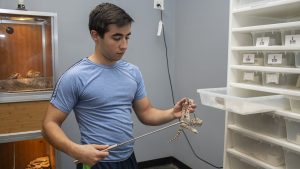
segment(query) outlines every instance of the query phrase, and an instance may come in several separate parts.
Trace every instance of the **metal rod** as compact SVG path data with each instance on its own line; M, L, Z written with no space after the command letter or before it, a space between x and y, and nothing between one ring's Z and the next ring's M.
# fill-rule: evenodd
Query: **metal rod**
M150 132L134 138L125 142L118 144L117 148L118 147L124 145L139 139L144 137L155 133L168 128L178 124L181 123L183 123L179 121L177 122L164 127Z
M176 125L181 123L185 123L183 122L179 121L175 123L169 125L153 131L147 133L142 135L129 140L121 143L112 145L107 148L103 150L100 151L105 151L117 148L118 147L125 145L139 139L144 137L155 133L163 130ZM77 164L78 163L80 162L77 160L72 161Z

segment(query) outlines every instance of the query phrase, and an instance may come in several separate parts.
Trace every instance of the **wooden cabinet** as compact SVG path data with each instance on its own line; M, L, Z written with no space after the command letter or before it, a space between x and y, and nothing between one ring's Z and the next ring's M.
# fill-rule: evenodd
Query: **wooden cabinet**
M57 61L57 16L55 13L31 11L0 9L0 56L1 60L0 65L0 168L6 169L11 168L23 169L28 168L29 164L43 164L47 168L56 169L55 151L53 147L44 139L41 133L43 117L47 109L53 88L54 79L56 79Z

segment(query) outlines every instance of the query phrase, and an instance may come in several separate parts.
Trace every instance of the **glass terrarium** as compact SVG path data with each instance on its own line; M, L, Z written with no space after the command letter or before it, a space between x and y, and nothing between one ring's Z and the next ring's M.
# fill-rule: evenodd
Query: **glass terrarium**
M0 9L0 94L8 94L15 93L15 94L27 92L33 92L52 91L53 87L54 69L57 52L57 32L56 25L57 21L55 13L40 12L24 11Z

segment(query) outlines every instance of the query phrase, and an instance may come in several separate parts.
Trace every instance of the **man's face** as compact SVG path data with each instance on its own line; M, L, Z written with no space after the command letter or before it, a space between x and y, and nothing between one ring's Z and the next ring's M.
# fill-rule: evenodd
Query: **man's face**
M128 40L131 33L131 25L129 24L125 26L121 27L117 27L116 25L112 24L113 25L109 25L108 29L109 31L105 33L103 38L99 37L99 43L98 43L101 55L103 56L106 61L110 62L114 62L120 60L124 54L127 49L128 45Z

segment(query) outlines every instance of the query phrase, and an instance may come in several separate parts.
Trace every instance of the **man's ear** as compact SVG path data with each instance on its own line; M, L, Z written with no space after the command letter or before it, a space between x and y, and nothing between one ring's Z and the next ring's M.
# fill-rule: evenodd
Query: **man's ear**
M99 39L99 35L98 35L97 31L93 30L92 29L90 33L93 40L96 41Z

